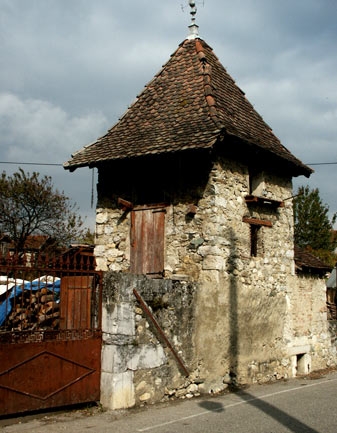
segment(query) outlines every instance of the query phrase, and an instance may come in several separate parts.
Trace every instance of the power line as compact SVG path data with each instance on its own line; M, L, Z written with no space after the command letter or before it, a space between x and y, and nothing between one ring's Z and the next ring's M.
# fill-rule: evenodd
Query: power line
M63 164L56 163L52 163L26 162L3 161L0 161L0 164L20 165L27 165L46 166L63 166ZM318 163L306 163L304 164L310 166L327 165L337 165L337 162L320 162Z
M53 163L47 163L29 162L22 162L4 161L0 161L0 164L4 164L19 165L30 165L47 166L63 166L63 164Z
M337 165L337 162L324 162L322 163L307 163L306 165L312 166L315 165Z

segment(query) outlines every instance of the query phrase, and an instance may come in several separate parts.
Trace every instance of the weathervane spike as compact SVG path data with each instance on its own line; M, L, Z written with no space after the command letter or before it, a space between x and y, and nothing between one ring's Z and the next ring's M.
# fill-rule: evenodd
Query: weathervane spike
M197 11L196 2L193 0L189 0L189 4L191 8L191 12L190 13L192 18L191 20L191 24L189 25L190 33L190 34L187 39L194 39L199 38L199 33L198 31L199 27L196 23L196 16L195 18Z

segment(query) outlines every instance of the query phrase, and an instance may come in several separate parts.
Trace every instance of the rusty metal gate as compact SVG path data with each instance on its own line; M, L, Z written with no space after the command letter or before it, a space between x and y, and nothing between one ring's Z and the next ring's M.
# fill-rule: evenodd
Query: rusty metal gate
M70 250L65 254L55 257L15 256L0 257L0 416L82 403L100 401L101 323L101 296L102 274L95 271L95 263L93 255L83 249Z

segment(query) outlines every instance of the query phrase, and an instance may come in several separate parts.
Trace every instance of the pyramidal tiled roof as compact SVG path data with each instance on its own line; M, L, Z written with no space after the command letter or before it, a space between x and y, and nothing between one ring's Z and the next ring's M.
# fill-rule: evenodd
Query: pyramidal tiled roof
M101 162L154 154L160 154L200 148L211 148L220 137L230 135L250 143L279 157L292 169L292 174L310 176L312 170L295 157L285 148L249 102L222 65L210 47L202 39L185 39L156 76L149 82L133 104L122 117L106 134L90 145L86 146L76 153L63 165L67 169L73 170L82 166L96 166ZM226 146L226 139L222 144Z

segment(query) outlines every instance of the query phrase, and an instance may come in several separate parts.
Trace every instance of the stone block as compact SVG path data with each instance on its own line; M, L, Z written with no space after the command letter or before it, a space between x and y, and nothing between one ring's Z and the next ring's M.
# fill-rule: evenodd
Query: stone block
M142 403L143 402L147 401L151 399L151 394L149 393L145 393L143 394L139 397L139 399Z
M106 224L108 221L108 212L98 212L96 215L96 223L99 224Z
M160 366L166 363L166 356L164 350L160 344L155 346L151 345L144 345L136 348L134 352L130 358L127 363L127 367L131 370L146 369L155 368Z
M115 351L115 347L110 345L104 345L103 343L101 357L102 361L101 362L101 368L102 372L111 373L113 372L113 368Z
M207 256L203 261L203 262L202 266L203 270L216 270L220 271L224 269L225 267L225 262L223 257L215 256Z
M101 397L100 401L103 407L111 410L124 409L129 408L135 405L135 392L133 382L133 371L128 371L126 372L112 375L112 374L102 372L101 377Z
M301 354L308 353L311 351L311 346L309 345L304 345L300 346L290 347L289 346L288 351L289 356Z
M192 384L188 386L187 391L188 393L193 394L197 393L198 391L198 385L196 384Z
M198 252L202 257L211 256L219 256L221 257L223 253L221 249L217 246L201 246L203 247L199 247Z
M114 310L109 314L102 316L106 318L102 323L102 327L103 331L107 333L114 334L131 335L131 336L135 335L135 321L133 305L130 303L125 302L121 302L115 306Z

